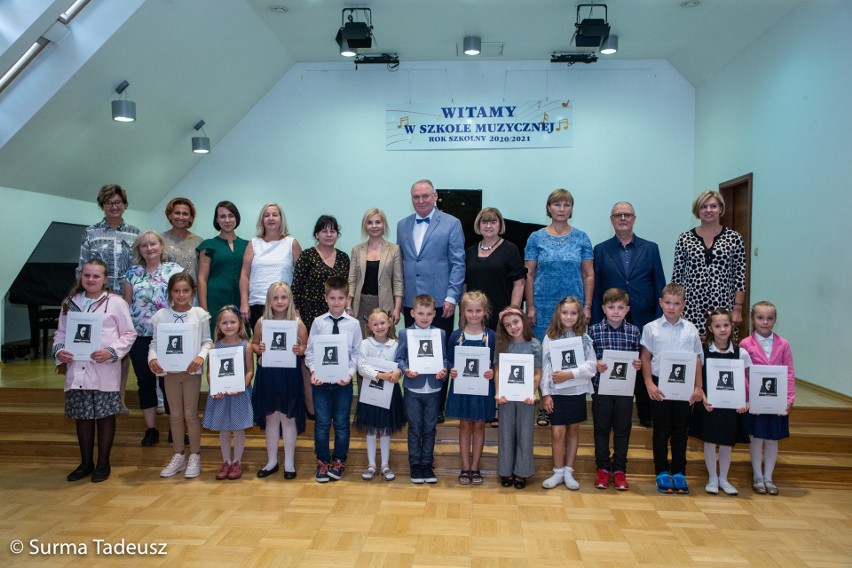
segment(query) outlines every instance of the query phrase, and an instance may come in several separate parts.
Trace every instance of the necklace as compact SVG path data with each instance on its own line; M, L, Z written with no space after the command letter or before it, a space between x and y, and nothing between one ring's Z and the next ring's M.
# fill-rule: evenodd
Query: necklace
M480 250L485 251L489 251L496 247L502 240L502 238L498 238L498 240L492 245L488 246L484 245L484 241L481 241L479 246Z

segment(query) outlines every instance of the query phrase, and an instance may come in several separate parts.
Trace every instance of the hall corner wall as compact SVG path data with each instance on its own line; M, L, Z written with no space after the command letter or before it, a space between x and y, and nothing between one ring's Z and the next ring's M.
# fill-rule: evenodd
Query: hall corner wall
M852 279L852 241L846 235L850 223L846 214L852 210L852 115L849 111L852 94L852 38L852 4L844 0L807 1L753 43L696 92L695 189L716 188L720 182L754 171L752 243L751 301L770 300L778 307L778 333L791 341L797 376L846 395L852 395L852 349L850 286ZM820 39L801 31L808 29L820 29Z

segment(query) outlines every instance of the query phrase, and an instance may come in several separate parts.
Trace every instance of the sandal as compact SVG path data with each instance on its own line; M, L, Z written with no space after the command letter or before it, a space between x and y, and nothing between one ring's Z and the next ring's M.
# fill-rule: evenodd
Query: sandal
M480 470L471 470L470 473L471 484L475 485L479 485L483 484L484 480L481 474Z
M372 480L377 471L375 466L369 465L362 474L362 479L367 480L367 481Z
M492 421L491 419L490 426L493 428L498 428L499 426L499 418L495 417Z
M470 485L472 482L471 471L467 470L462 470L458 477L458 482L463 485Z
M542 408L538 414L537 421L537 425L544 427L550 425L550 418L546 412Z
M389 466L385 465L386 466L383 466L381 470L381 474L386 481L391 481L396 478L395 477L395 473L391 470Z

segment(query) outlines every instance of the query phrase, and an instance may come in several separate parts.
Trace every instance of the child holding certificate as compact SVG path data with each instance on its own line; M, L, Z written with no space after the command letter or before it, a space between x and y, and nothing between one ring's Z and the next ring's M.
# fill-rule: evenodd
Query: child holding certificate
M605 319L591 326L589 330L589 335L593 341L596 354L598 374L593 379L594 391L592 403L596 469L595 488L606 490L611 480L616 490L624 491L630 489L626 478L627 456L632 425L633 397L598 393L600 374L609 370L603 360L603 350L639 352L641 335L639 328L625 320L630 309L628 293L618 288L611 288L604 293L602 300ZM641 369L641 360L637 359L632 362L636 370ZM610 434L612 434L612 454L610 450Z
M362 474L362 478L369 481L379 472L386 481L391 481L396 477L389 464L391 434L401 430L405 422L402 393L399 384L402 372L397 368L392 371L378 371L370 364L370 359L380 359L393 364L398 342L390 315L379 307L370 312L367 322L367 331L368 337L362 340L359 347L358 370L363 379L361 389L369 389L374 382L387 383L383 386L393 388L389 409L358 401L354 425L360 430L366 430L366 439L368 466ZM376 469L376 450L377 434L379 438L381 457L381 470Z
M408 443L410 474L410 481L415 484L430 483L437 483L437 477L433 469L434 449L437 419L440 412L441 390L441 382L446 376L446 357L442 361L443 367L436 374L420 373L412 368L416 362L409 360L408 335L409 331L435 329L431 324L435 314L435 299L426 294L415 296L411 313L414 323L411 327L401 330L395 359L400 369L406 378L404 383L405 391L404 399L408 422ZM445 341L444 331L438 328L439 334L439 341L443 345Z
M697 327L681 317L686 303L683 285L672 283L664 287L661 294L660 305L663 311L663 316L644 325L640 343L642 347L640 356L644 381L650 398L653 423L653 452L657 491L667 494L685 494L689 491L685 473L689 422L693 403L703 400L701 376L701 356L703 352ZM665 352L695 353L696 370L693 393L688 400L667 400L659 387L661 354ZM669 444L671 448L671 462L669 462Z
M534 475L533 447L534 439L535 405L534 397L521 401L509 401L497 391L495 398L500 408L501 419L498 428L498 474L501 478L501 486L522 489L526 487L526 479ZM534 390L538 390L541 378L542 354L541 342L533 336L529 320L517 306L510 306L499 314L496 338L496 349L498 353L532 354L534 358Z
M479 466L484 444L484 430L485 422L494 419L494 399L495 393L493 368L485 369L482 376L488 381L488 393L484 395L468 394L460 394L455 391L455 385L449 389L449 396L446 409L446 416L460 419L459 432L459 446L461 455L462 469L458 477L459 484L468 485L482 485L483 479ZM460 302L463 327L456 330L450 335L447 356L451 378L455 381L459 380L459 374L455 366L455 346L489 347L489 367L493 364L494 358L495 332L484 327L484 319L489 315L489 303L487 298L481 291L470 291L463 295ZM476 361L472 359L470 364L464 365L465 373L473 373Z
M105 481L110 475L110 453L115 433L116 415L120 413L122 405L120 394L121 357L127 354L137 335L132 323L128 305L120 296L110 293L107 289L108 277L106 264L97 258L84 263L75 286L63 303L53 346L54 357L59 365L66 366L65 394L66 398L65 413L68 418L75 419L77 436L81 457L80 465L66 476L68 481L77 481L91 474L91 481L95 483ZM96 349L90 354L90 361L76 362L73 354L66 349L66 342L70 343L77 333L68 326L69 313L101 314L100 336L93 339ZM94 446L96 429L98 441L98 461L94 463Z
M297 435L305 431L306 425L304 382L302 376L303 358L307 342L307 328L295 312L290 285L284 282L274 282L268 289L263 317L256 323L250 348L259 356L252 401L255 423L265 428L266 447L268 456L268 463L256 473L258 478L265 478L279 471L278 454L278 440L283 437L284 455L284 478L290 480L296 478L295 455ZM262 356L265 351L276 346L267 346L262 340L263 323L270 320L288 320L297 322L297 337L288 339L292 345L288 346L298 358L296 367L264 367ZM280 341L281 334L274 337Z
M543 482L542 486L548 490L564 483L569 490L578 490L580 486L573 476L573 467L579 443L579 423L587 420L586 394L591 391L589 380L594 376L596 365L595 355L592 341L586 333L586 319L582 303L574 296L564 298L558 302L545 335L542 347L544 361L541 384L542 406L551 415L553 467L553 475ZM585 362L570 370L553 369L550 353L551 341L569 337L582 337ZM575 386L570 381L586 379ZM560 387L564 382L568 385Z
M735 495L739 492L727 479L730 466L733 446L738 442L744 443L748 442L747 430L744 413L748 411L748 403L739 409L715 408L708 402L706 394L708 386L707 359L741 359L746 369L751 365L751 359L747 351L737 346L732 339L733 324L730 312L723 308L716 308L708 313L705 326L706 332L704 347L704 364L702 368L703 384L703 404L694 406L689 434L704 442L704 457L709 476L705 491L710 494L718 494L720 489L727 495ZM716 453L718 444L718 475Z
M179 272L170 277L167 288L170 306L159 310L151 319L154 331L148 357L150 370L157 376L165 376L164 384L171 411L169 417L174 455L167 466L160 473L161 477L171 477L184 470L186 479L200 476L201 427L198 412L202 368L211 345L209 321L210 315L202 308L191 306L196 290L196 284L189 272ZM196 354L184 371L166 373L158 362L158 347L161 351L164 346L158 344L157 326L166 323L181 323L191 325L193 342L183 347ZM189 460L185 454L184 432L188 432L190 451ZM166 354L170 349L170 345L165 347Z
M778 489L772 480L778 452L778 440L789 437L789 413L795 400L795 389L794 368L791 350L788 342L773 332L776 321L776 307L771 302L761 301L753 305L751 312L753 333L741 342L740 347L749 353L754 364L788 366L786 414L780 415L748 415L749 434L752 436L750 449L751 459L754 475L753 488L756 493L763 494L778 495Z
M206 429L220 432L220 446L223 462L216 475L217 480L241 478L242 472L241 460L245 445L245 430L253 426L252 397L251 381L254 374L253 355L251 349L247 348L248 338L243 319L236 305L228 305L221 308L217 316L214 349L240 348L244 359L245 391L222 393L208 395L204 414L203 425ZM231 436L232 432L234 451L231 459ZM208 380L211 371L208 367Z

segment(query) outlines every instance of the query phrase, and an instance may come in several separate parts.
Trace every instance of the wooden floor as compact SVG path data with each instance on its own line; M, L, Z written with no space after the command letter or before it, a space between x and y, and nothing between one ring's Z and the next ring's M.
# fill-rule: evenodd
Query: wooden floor
M744 491L740 497L709 496L699 492L692 496L658 495L650 483L635 483L629 492L601 491L586 487L575 493L562 488L547 491L535 485L522 490L500 488L492 477L481 488L461 487L446 477L434 486L413 486L406 480L364 482L353 477L320 486L307 478L285 481L280 477L218 482L209 474L194 480L157 478L154 467L117 467L107 483L65 482L67 467L31 465L0 465L3 482L0 501L1 565L84 566L348 566L535 566L539 567L572 566L851 566L852 558L852 492L823 489L782 488L780 497L760 496ZM165 556L125 556L98 554L96 539L109 543L165 544ZM88 547L85 555L43 553L71 543ZM15 556L9 549L15 538L24 542L24 552Z
M580 491L545 490L539 486L549 467L549 440L547 428L536 428L536 476L525 490L503 489L490 471L483 487L462 487L449 472L459 464L453 423L441 427L437 455L444 466L436 486L413 486L407 479L404 436L394 438L391 461L400 476L394 482L360 480L364 439L353 437L351 465L343 481L319 485L312 480L310 429L299 441L296 480L284 481L280 474L261 481L253 475L265 457L262 432L249 432L244 479L224 482L213 479L220 460L216 433L204 433L202 477L192 480L157 477L171 453L167 444L143 449L137 444L143 428L138 411L121 420L113 454L113 474L106 483L66 482L65 475L78 463L72 422L61 417L62 378L54 374L48 361L8 363L0 372L0 565L89 566L506 566L852 566L852 411L848 400L799 387L798 405L824 408L796 408L800 421L782 449L777 474L782 494L776 497L755 495L747 484L749 472L747 449L736 448L734 469L741 494L736 497L705 495L700 448L690 446L691 496L661 495L654 490L648 430L636 427L631 438L631 490L624 492L594 490L589 426L583 424L578 464ZM122 542L147 546L148 555L106 554L107 547ZM488 428L484 470L493 469L496 454L495 431ZM166 556L154 555L157 543L165 546ZM16 539L22 542L23 553L13 554Z

